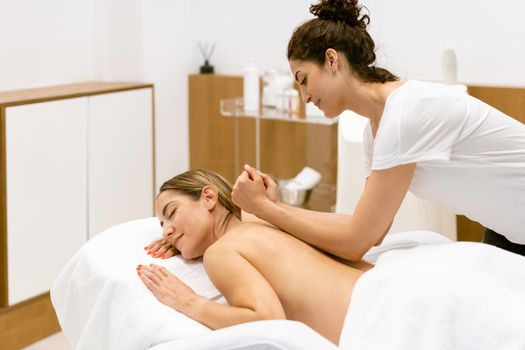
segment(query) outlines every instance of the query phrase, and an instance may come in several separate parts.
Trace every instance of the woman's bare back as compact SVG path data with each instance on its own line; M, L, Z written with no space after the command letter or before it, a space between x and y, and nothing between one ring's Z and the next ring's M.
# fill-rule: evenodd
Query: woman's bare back
M308 325L337 345L354 285L363 272L339 262L301 241L285 233L264 225L253 223L244 223L226 234L212 246L234 250L250 263L266 280L276 293L282 305L287 319L300 321ZM235 283L234 276L229 276L231 283Z

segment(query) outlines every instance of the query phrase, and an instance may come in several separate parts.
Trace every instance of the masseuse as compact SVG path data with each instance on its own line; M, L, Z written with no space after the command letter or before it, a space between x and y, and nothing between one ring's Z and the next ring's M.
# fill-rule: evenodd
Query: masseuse
M232 194L234 202L244 210L327 252L356 262L373 246L379 244L387 232L408 190L425 199L443 204L455 213L464 215L486 227L483 241L525 256L525 125L473 97L440 84L412 80L403 81L389 71L375 66L375 45L366 28L370 20L355 0L324 0L310 7L310 12L317 17L296 28L288 45L288 59L304 102L316 104L328 118L335 118L347 109L369 118L369 123L364 134L365 156L369 173L364 191L352 216L311 211L286 205L278 201L277 186L269 176L247 165L237 180Z

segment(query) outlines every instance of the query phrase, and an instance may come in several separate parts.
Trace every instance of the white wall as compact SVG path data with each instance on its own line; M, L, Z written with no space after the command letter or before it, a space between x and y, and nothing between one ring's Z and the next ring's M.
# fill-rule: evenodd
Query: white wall
M228 74L242 74L243 69L252 57L262 71L272 67L289 69L286 57L287 43L295 27L306 19L311 17L308 12L309 0L267 0L263 1L247 0L192 0L192 31L195 35L194 40L208 42L216 42L216 48L211 60L217 72ZM195 43L194 53L195 61L202 63L202 57Z
M458 80L465 83L486 85L525 86L525 27L522 16L525 11L525 2L518 0L500 0L496 2L487 0L444 0L438 1L404 0L392 1L366 0L365 2L370 11L372 21L370 29L373 37L379 45L382 58L403 77L436 80L441 80L441 70L440 61L442 52L449 47L454 49L458 59Z
M155 84L156 135L157 169L156 178L157 190L162 182L183 171L187 170L189 165L188 108L188 74L198 72L198 67L192 60L191 50L194 46L190 15L190 6L191 0L143 0L144 21L143 36L144 42L144 79Z
M0 90L7 90L91 80L94 74L94 65L93 58L94 42L93 27L94 9L90 0L52 0L40 1L0 0Z
M98 80L113 81L139 81L144 80L143 39L143 17L142 0L91 0L94 11L92 29L94 34L93 55L95 72L93 77Z
M441 80L441 55L446 48L454 48L459 62L458 78L461 82L490 85L510 85L525 86L525 26L521 15L525 12L525 3L521 0L501 0L497 2L486 0L442 0L437 2L429 0L400 0L396 1L362 0L363 4L370 10L371 22L370 31L377 44L379 62L404 78ZM242 74L242 66L253 56L263 70L269 67L286 67L286 44L294 28L303 21L312 17L307 10L313 0L269 0L263 1L229 0L194 0L192 4L193 30L201 40L217 40L217 50L212 60L219 72L231 74Z

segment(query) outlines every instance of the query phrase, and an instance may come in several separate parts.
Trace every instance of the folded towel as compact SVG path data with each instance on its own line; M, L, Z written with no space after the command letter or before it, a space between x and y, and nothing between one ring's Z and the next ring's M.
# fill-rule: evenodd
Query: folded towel
M298 175L296 175L293 179L286 183L285 188L288 190L308 190L313 188L320 182L321 178L321 174L315 170L309 167L304 167Z

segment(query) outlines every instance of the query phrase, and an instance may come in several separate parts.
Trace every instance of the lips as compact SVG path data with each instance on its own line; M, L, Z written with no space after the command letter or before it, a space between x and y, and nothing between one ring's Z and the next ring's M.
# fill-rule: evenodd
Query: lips
M171 245L177 247L175 248L179 249L178 246L179 243L181 238L182 238L183 234L181 234L175 237L175 236L170 237L169 241Z

